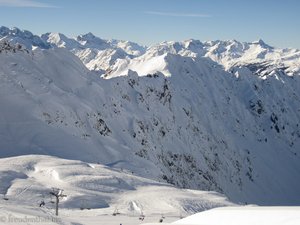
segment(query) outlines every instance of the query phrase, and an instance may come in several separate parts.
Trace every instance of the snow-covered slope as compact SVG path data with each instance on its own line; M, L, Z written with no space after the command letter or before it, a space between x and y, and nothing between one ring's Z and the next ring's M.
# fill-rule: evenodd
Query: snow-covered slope
M0 199L0 224L13 223L12 218L37 218L37 217L54 219L55 211L55 198L51 197L50 193L53 188L58 188L63 190L66 196L60 200L59 209L59 213L60 217L55 218L62 224L93 224L90 221L94 220L99 222L99 217L103 217L112 221L118 221L120 216L132 217L136 221L135 224L138 224L138 217L144 215L147 219L155 216L157 222L159 216L164 215L167 217L173 216L188 215L201 211L216 207L233 205L223 196L214 192L187 190L178 189L167 184L157 182L147 179L135 176L130 171L114 169L108 166L97 164L86 163L81 161L67 160L48 156L28 155L10 158L0 159L0 195L5 197ZM88 222L82 223L85 217L89 217ZM39 207L40 202L44 202L43 206ZM112 215L116 212L116 216ZM12 224L20 224L16 222Z
M299 204L300 186L300 151L300 124L299 68L297 50L288 50L292 55L283 69L272 62L270 67L263 67L257 56L258 64L235 64L227 68L219 61L206 56L208 52L205 48L210 44L197 41L167 42L151 47L143 54L132 57L117 57L112 64L109 58L100 57L109 68L102 79L95 73L86 69L79 59L64 48L55 48L47 50L36 49L32 52L16 51L7 51L0 54L0 89L1 157L29 154L45 154L90 162L96 162L131 171L138 175L170 183L180 187L220 191L236 202L264 204L278 204L295 205ZM85 42L82 36L80 45L96 43L100 46L107 45L97 38L92 42ZM65 40L63 46L76 46L75 42ZM88 47L81 51L94 51Z
M62 200L60 204L61 208L74 209L105 209L107 213L112 214L117 207L118 213L127 214L145 215L166 213L176 215L193 213L220 206L233 205L223 196L215 192L210 192L178 189L170 185L135 176L130 171L115 169L105 165L85 163L81 161L67 160L48 156L29 155L24 156L1 159L0 174L1 185L0 194L8 199L8 204L15 204L20 201L24 205L33 206L37 207L40 202L44 200L48 209L52 208L50 191L54 188L58 188L63 189L67 197ZM173 193L170 195L165 193Z
M230 224L235 225L291 225L296 225L300 223L300 207L256 207L252 206L250 207L225 207L214 209L199 213L175 222L171 224L192 225L226 225Z
M146 54L129 62L127 66L119 67L105 78L114 77L127 72L136 71L143 76L153 72L157 74L145 76L156 80L162 74L172 77L165 79L164 93L156 96L163 96L163 103L168 109L168 119L163 119L166 128L162 133L162 143L160 149L168 149L168 154L163 153L162 162L169 174L164 177L169 183L197 188L205 188L212 187L216 190L223 191L236 200L243 199L247 202L255 197L255 202L261 204L265 201L271 204L280 204L278 200L283 189L299 186L298 180L299 164L299 101L299 74L292 76L287 76L282 70L273 71L264 79L254 74L246 67L240 67L233 73L226 72L217 64L207 59L201 58L191 58L169 53L157 56L150 51ZM143 94L143 100L150 110L157 107L151 104L156 101L151 98L151 88ZM182 159L178 159L178 152L180 156L184 152L183 157L192 155L191 159L186 161L188 167L182 170ZM295 200L294 197L286 195L280 200L287 203ZM278 194L267 200L267 196L277 189ZM150 130L145 139L149 142L152 133ZM194 186L194 179L201 181L198 187ZM246 191L244 186L251 189L251 194ZM219 183L227 183L220 188ZM151 145L161 142L156 140ZM262 188L268 182L268 187Z

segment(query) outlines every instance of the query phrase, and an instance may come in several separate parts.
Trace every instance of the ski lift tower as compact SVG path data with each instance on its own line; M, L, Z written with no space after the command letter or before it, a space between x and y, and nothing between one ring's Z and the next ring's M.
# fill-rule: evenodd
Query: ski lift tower
M58 206L60 199L65 198L63 197L67 197L68 196L63 194L63 190L58 188L52 188L52 191L49 193L54 196L55 196L56 200L56 216L58 216Z

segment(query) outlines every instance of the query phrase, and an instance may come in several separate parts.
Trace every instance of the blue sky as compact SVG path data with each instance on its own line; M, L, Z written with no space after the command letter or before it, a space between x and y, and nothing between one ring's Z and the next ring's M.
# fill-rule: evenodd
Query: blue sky
M70 36L91 32L100 37L108 39L112 38L116 39L129 40L148 45L166 40L183 40L191 38L198 39L202 41L219 39L223 40L234 39L241 41L254 41L260 38L271 45L279 47L289 47L300 48L300 0L173 0L0 0L0 25L11 27L15 26L20 28L29 30L37 34L48 32L60 32Z

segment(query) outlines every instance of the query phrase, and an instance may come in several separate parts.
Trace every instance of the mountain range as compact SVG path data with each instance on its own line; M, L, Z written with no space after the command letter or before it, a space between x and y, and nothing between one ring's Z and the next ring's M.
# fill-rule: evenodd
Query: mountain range
M127 41L111 40L104 40L90 33L73 38L57 33L47 33L40 36L15 28L0 27L0 125L0 154L1 158L33 154L54 156L66 159L103 164L113 169L123 169L142 177L168 183L181 188L215 191L222 193L232 201L238 203L250 203L264 205L300 205L300 113L300 51L296 49L280 49L270 46L261 40L250 43L240 42L235 40L201 42L197 40L173 41L164 42L148 47Z

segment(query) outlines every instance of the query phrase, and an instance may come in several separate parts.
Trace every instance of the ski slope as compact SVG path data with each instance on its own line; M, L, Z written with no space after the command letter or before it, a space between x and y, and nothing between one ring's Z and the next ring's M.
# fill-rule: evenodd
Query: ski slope
M28 155L9 158L0 159L0 192L1 196L0 203L0 224L5 224L9 219L31 217L55 218L55 199L51 198L50 191L54 188L64 189L63 193L67 195L66 197L61 199L59 206L59 220L57 224L99 224L99 219L110 221L108 224L112 224L119 220L133 221L137 224L144 222L138 219L141 215L145 216L144 221L158 220L163 215L170 220L174 220L179 217L188 215L211 208L222 206L229 206L234 204L228 201L226 197L216 192L212 192L183 189L179 189L167 184L136 176L130 171L115 169L105 165L88 163L80 161L61 159L56 157L36 155ZM41 207L38 205L43 201L45 205ZM111 215L114 213L118 214L115 216Z

